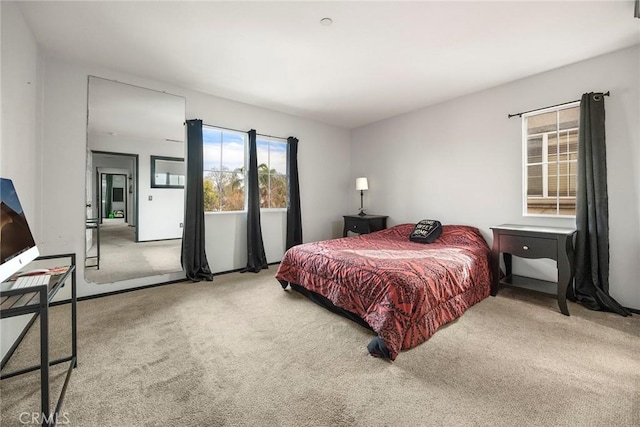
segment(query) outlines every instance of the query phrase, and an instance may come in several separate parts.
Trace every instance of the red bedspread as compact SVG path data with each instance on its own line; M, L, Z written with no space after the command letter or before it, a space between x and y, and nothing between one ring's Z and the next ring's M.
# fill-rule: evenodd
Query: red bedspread
M490 295L490 249L477 228L468 226L445 225L441 236L432 244L415 243L408 240L415 224L402 224L376 233L304 244L293 247L286 252L276 275L276 279L300 285L329 299L336 306L356 314L366 321L385 343L393 361L401 349L409 349L427 340L441 326L461 316L467 308Z

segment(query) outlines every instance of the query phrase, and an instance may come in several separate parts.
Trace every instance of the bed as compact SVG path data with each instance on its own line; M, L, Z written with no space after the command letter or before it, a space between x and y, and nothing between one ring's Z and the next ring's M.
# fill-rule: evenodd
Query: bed
M439 327L460 317L468 308L490 295L490 249L477 228L463 225L444 225L440 236L435 242L428 244L412 242L408 239L416 224L401 224L375 233L303 244L290 248L284 255L275 277L285 290L289 286L317 302L373 330L377 335L367 347L372 355L395 360L401 350L412 348L424 342L434 334Z

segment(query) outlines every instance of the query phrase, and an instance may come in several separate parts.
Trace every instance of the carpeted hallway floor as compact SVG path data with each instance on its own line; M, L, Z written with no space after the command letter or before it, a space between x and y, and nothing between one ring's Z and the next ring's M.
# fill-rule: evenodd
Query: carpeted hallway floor
M624 318L608 313L592 312L570 303L571 318L559 314L554 298L508 288L472 307L462 318L438 331L428 342L400 354L394 363L370 357L365 349L373 333L316 305L296 293L282 290L274 277L276 265L258 274L227 274L205 283L180 283L79 302L79 366L72 375L63 410L71 426L317 426L640 426L640 316ZM38 372L0 381L2 426L20 426L19 413L39 410ZM69 345L69 306L56 306L51 312L52 357L62 356ZM14 367L37 361L38 322L9 363ZM53 396L61 387L65 366L54 367Z
M105 219L104 224L100 226L100 270L93 267L85 267L85 277L87 281L97 283L111 283L131 279L182 271L181 260L181 239L176 239L141 242L135 242L135 228L127 225L123 220ZM87 252L87 256L97 256L96 244ZM95 259L87 261L86 265L95 265ZM94 230L94 243L96 233Z

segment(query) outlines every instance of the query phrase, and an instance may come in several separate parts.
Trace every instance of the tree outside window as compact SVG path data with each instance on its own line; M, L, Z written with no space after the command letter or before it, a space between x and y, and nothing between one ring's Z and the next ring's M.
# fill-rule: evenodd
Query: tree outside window
M257 140L257 153L260 205L261 208L287 208L287 182L286 167L287 143L279 140L259 136Z
M240 211L245 210L245 169L246 135L241 133L207 126L203 126L203 170L204 208L205 212Z

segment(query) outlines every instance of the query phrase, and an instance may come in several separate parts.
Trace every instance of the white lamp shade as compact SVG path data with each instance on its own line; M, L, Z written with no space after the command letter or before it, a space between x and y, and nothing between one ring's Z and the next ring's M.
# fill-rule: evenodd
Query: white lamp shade
M368 190L368 182L366 177L360 177L356 179L356 189L357 191Z

